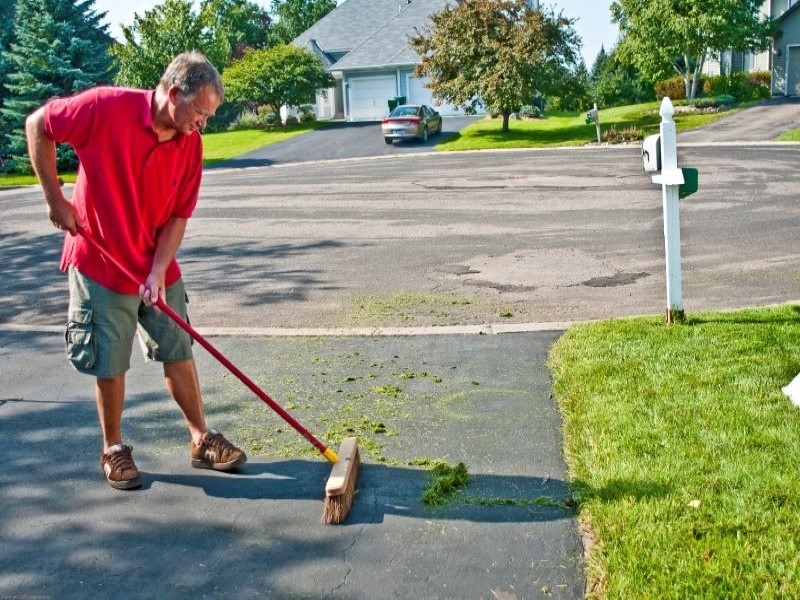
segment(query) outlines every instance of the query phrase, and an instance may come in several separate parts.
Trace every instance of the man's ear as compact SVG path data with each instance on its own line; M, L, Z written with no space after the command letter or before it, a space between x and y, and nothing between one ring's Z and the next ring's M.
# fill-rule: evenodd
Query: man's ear
M176 85L172 85L168 90L168 98L171 104L175 105L177 102L177 97L181 92L180 88Z

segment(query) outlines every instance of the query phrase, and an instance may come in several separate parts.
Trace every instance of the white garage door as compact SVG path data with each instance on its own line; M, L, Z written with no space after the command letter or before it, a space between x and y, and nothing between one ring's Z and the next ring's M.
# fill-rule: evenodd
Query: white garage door
M349 78L350 120L356 121L379 120L388 114L388 99L396 97L396 80L395 75Z
M408 102L414 104L426 104L432 107L444 116L450 116L463 115L464 111L447 103L443 103L439 105L435 104L431 90L424 85L425 80L413 76L409 76L408 81Z

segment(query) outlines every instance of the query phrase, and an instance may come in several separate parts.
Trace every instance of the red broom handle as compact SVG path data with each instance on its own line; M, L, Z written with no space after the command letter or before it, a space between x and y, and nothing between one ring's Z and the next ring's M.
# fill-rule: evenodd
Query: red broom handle
M182 318L159 296L154 305L164 312L179 326L201 345L263 401L321 452L330 462L335 462L336 454L315 437L229 360L187 322ZM96 240L83 229L78 229L79 233L112 264L122 272L134 284L140 283L134 275L122 264L116 259Z

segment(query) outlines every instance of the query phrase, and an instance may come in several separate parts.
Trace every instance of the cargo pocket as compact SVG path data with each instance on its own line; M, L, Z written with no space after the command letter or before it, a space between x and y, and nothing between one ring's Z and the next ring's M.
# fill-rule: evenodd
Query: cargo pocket
M67 357L78 371L89 371L95 366L96 358L96 341L93 329L93 309L75 309L70 313L65 336Z

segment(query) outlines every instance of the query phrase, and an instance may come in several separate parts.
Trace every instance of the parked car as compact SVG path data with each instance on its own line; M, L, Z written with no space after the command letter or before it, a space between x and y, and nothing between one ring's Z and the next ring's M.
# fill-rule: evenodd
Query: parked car
M406 105L397 106L388 117L383 119L381 130L386 144L391 144L394 140L415 139L426 142L429 136L441 133L442 127L442 119L439 113L427 105Z

